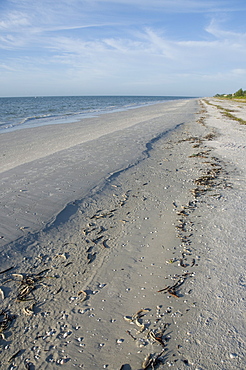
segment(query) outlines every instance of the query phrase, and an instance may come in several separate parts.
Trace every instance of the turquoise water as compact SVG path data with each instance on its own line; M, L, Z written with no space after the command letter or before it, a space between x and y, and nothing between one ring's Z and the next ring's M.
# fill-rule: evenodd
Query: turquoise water
M0 98L0 132L4 132L24 128L34 127L42 125L64 123L75 122L84 118L95 116L105 113L130 109L160 102L186 98L188 97L150 96L63 96L57 97L24 97Z

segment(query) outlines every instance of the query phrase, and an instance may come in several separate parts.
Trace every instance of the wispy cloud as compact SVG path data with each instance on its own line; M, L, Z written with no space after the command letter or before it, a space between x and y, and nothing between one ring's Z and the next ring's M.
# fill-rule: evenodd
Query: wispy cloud
M209 25L207 32L212 33L215 38L211 40L197 40L178 41L169 39L159 32L149 27L128 37L97 38L93 40L87 40L82 37L53 35L32 35L28 41L34 43L37 47L41 47L51 64L55 59L56 63L69 64L75 68L77 63L77 67L90 63L94 65L99 64L101 65L100 60L107 60L111 69L114 62L116 64L115 69L119 66L130 61L132 66L142 65L154 60L157 67L163 64L168 70L183 69L187 69L196 70L213 66L216 68L220 59L223 60L223 64L237 63L239 54L242 60L246 58L246 38L244 34L238 34L236 38L237 42L235 44L235 34L225 30L216 28L216 33ZM10 35L5 37L0 37L0 43L4 43L10 47L24 47L24 44L17 38Z
M0 20L0 29L5 30L11 31L13 32L17 32L18 29L25 27L30 26L30 17L26 14L21 12L15 11L14 11L5 16L3 20Z
M246 42L246 32L241 32L241 33L233 31L222 29L220 25L221 22L217 21L219 20L214 18L210 21L210 24L206 27L206 31L212 35L216 38L222 40L235 40L238 42Z
M3 69L9 71L13 71L11 72L15 71L15 69L10 67L11 66L9 66L5 64L0 64L0 69Z
M241 9L246 9L246 4L242 4L242 1L238 0L231 1L227 0L184 0L151 0L153 1L145 0L94 0L94 3L108 4L122 4L130 6L142 7L149 8L157 8L161 10L178 13L180 12L184 13L197 12L206 12L209 10L210 12L227 11L235 12Z
M77 86L87 83L106 85L105 81L109 80L111 84L134 86L150 85L157 86L187 79L209 81L209 76L224 76L228 79L240 80L240 76L244 76L244 62L246 58L246 39L245 26L237 29L229 22L237 8L244 7L241 1L213 0L96 0L59 0L59 8L56 2L45 0L39 2L31 0L8 0L0 16L0 68L13 73L13 82L15 72L27 79L29 75L42 82L51 79L59 84L66 80L66 84L72 82ZM189 33L182 23L186 18L193 22Z

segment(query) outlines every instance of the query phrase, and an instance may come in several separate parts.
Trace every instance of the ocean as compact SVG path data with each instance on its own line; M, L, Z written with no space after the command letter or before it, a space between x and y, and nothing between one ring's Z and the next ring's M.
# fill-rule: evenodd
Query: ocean
M188 98L190 97L168 96L43 96L38 97L6 97L0 98L0 133L2 133L24 128L28 128L46 125L76 122L84 118L96 116L105 113L113 112L131 109L160 102Z

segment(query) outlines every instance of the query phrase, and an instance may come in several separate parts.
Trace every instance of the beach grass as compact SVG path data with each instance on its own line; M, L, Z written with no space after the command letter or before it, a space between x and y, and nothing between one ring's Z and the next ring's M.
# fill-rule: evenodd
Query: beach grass
M246 125L246 120L243 119L238 117L231 113L232 112L234 112L234 110L232 109L225 108L220 105L216 104L213 104L207 100L205 100L206 104L211 105L215 107L220 110L223 116L228 117L228 118L238 122L241 124ZM246 99L241 99L244 100L246 103ZM231 99L226 99L229 100L233 100ZM227 98L222 98L225 99ZM232 99L235 100L237 99ZM222 99L221 97L220 99Z

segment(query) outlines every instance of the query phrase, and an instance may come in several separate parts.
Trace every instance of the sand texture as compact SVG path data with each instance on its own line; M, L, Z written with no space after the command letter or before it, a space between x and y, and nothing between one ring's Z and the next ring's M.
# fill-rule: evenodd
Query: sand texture
M19 132L0 135L1 144L8 140L1 180L2 192L1 231L0 296L1 302L0 351L0 367L4 369L100 369L121 370L160 369L245 369L245 245L246 165L246 126L223 115L223 111L216 106L230 103L208 98L172 102L103 116L83 122L88 126L84 132L77 122L72 133L68 125L44 128ZM243 119L246 111L245 104L235 105L233 114ZM16 160L16 144L21 137L22 156ZM26 148L36 141L35 158ZM37 130L46 144L45 153L38 141ZM99 134L97 130L103 123L108 127ZM91 136L86 136L91 129Z

